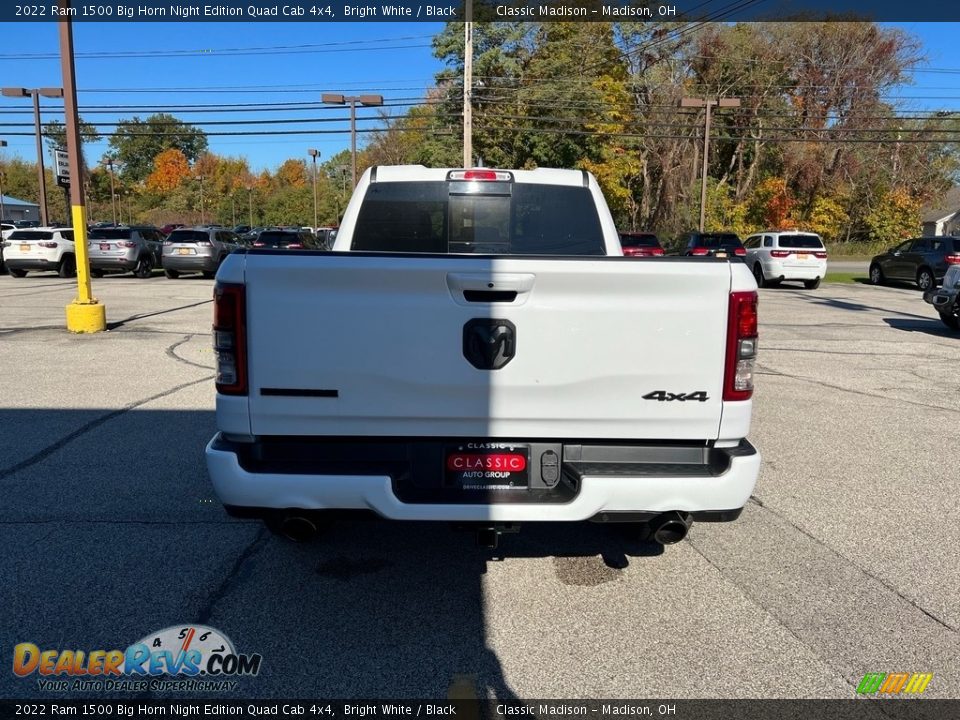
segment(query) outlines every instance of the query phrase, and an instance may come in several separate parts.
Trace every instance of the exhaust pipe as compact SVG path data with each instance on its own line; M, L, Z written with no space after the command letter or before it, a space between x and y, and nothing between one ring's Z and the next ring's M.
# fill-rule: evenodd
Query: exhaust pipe
M665 545L678 543L685 538L692 523L692 516L688 513L682 513L675 510L658 516L651 522L653 539L660 544Z
M299 543L307 542L312 539L319 533L319 529L316 523L309 518L297 515L289 515L284 517L279 526L280 534L289 540Z

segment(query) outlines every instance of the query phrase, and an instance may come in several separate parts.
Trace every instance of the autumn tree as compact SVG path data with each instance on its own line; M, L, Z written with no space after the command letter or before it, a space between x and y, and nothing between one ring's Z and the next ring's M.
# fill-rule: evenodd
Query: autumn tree
M163 192L172 190L180 186L185 179L190 175L190 166L187 158L179 148L168 148L157 155L153 162L153 170L146 179L146 187L150 190Z

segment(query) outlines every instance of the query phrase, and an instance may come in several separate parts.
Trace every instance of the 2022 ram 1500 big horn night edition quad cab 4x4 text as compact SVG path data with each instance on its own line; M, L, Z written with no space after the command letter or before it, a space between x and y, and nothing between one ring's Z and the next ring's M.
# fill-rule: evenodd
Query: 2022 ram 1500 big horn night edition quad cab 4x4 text
M206 449L207 465L217 494L232 515L262 517L289 536L308 535L325 510L364 509L395 520L437 520L476 524L488 541L505 527L526 521L644 522L659 542L679 541L694 520L733 521L749 498L759 473L760 455L746 440L751 416L754 359L757 348L757 295L754 277L740 260L708 257L623 258L616 228L595 179L583 171L540 169L532 171L444 170L406 166L372 168L364 174L348 206L332 252L252 250L229 254L216 276L214 333L218 362L217 433Z

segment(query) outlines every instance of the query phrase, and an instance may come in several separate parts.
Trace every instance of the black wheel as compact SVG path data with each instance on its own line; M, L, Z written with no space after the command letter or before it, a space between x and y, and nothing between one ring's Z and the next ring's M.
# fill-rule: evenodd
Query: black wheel
M58 270L59 277L64 278L71 278L76 276L76 263L73 255L65 255L61 261Z
M216 272L214 271L209 271L204 270L202 273L203 277L207 279L211 279L215 278Z
M821 278L817 278L813 280L805 280L803 283L805 288L809 290L815 290L820 286L821 282Z
M105 275L103 269L91 268L90 272L92 277L97 278L101 278Z
M872 264L869 269L869 283L875 285L882 285L885 280L882 270L878 264Z
M151 278L154 266L153 258L149 254L140 257L138 263L133 272L133 273L137 278L144 279Z
M956 331L960 330L960 318L956 315L952 313L940 313L940 317L943 323L950 329Z
M175 279L179 278L180 274L178 271L171 269L164 269L165 276L169 279Z
M22 278L27 275L27 271L20 269L8 268L8 271L11 276L15 278Z
M934 275L930 269L924 267L917 272L916 283L921 291L925 291L934 287L935 283Z
M764 278L762 268L759 262L754 265L753 270L753 274L759 289L760 288L764 288L767 284Z

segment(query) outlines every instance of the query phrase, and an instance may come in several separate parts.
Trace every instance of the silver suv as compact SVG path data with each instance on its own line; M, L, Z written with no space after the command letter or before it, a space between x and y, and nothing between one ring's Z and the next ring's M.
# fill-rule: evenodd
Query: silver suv
M231 231L216 227L175 228L167 237L163 245L163 266L166 277L173 279L178 278L181 273L192 273L201 272L205 278L213 278L219 266L227 255L240 247L237 235Z
M144 279L151 277L153 270L162 265L163 235L153 226L134 226L132 227L102 228L92 229L88 235L88 250L91 273L94 277L102 277L106 271L132 271L136 277Z

